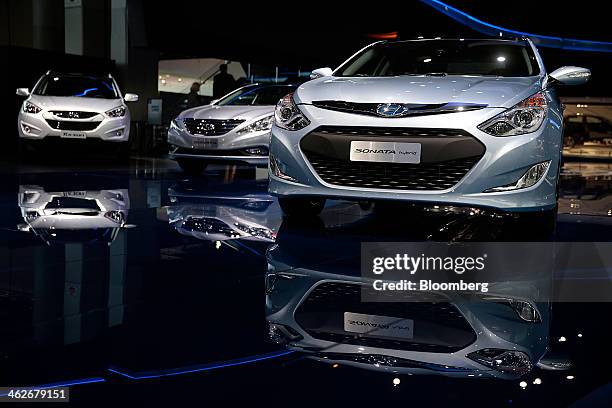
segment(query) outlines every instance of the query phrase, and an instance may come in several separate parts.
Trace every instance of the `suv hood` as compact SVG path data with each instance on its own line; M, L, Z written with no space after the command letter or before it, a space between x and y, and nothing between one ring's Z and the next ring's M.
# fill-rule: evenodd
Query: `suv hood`
M207 105L190 109L183 112L179 115L179 118L210 119L241 119L247 121L258 118L267 114L273 114L275 106L227 106Z
M111 109L124 105L122 99L108 99L98 98L76 97L62 97L50 96L32 95L29 100L34 104L45 110L73 110L98 112L103 113Z
M520 78L469 76L449 75L444 77L422 76L370 77L325 77L310 81L300 86L296 94L296 102L309 104L315 101L332 100L339 101L369 103L396 103L441 104L452 102L465 103L485 104L491 107L501 107L508 108L535 93L541 89L540 77L524 77Z

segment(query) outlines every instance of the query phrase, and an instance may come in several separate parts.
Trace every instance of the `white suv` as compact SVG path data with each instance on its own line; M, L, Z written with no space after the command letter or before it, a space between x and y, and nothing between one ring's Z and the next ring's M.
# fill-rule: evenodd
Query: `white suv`
M26 88L17 88L17 95L26 97L18 116L18 130L21 141L38 141L49 138L80 139L95 139L111 142L127 142L129 138L130 124L130 113L126 103L138 101L138 95L128 93L123 96L113 76L96 76L80 74L68 74L54 73L49 71L38 80L31 92Z

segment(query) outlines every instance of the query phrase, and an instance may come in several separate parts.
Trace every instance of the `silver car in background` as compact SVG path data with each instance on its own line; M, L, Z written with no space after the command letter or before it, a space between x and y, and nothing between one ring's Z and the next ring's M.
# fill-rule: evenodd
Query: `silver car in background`
M268 162L268 149L275 105L284 96L297 88L293 85L276 84L272 85L252 84L238 89L208 105L186 110L172 121L168 134L168 142L170 146L169 156L176 161L185 172L192 174L201 173L210 162L239 162L251 165L266 167Z
M516 40L493 39L475 40L434 39L375 43L361 50L334 71L328 68L312 71L315 79L300 86L296 92L284 98L277 107L270 148L270 192L279 197L280 205L287 214L315 214L321 211L327 197L355 200L399 200L494 208L506 211L541 213L547 224L556 217L557 187L562 145L563 121L562 108L555 91L556 84L583 84L591 77L588 68L565 67L548 74L534 45L528 39Z
M128 93L123 96L113 76L100 76L81 74L64 74L49 71L38 80L31 92L28 88L17 88L17 95L26 97L18 116L18 131L22 142L35 146L36 142L49 139L94 139L106 142L121 143L123 147L129 139L130 127L130 113L126 103L138 101L138 95Z

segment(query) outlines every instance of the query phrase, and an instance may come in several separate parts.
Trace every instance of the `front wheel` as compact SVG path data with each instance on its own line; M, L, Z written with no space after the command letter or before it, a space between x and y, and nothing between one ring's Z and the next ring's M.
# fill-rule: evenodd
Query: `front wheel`
M191 175L199 175L205 170L207 166L206 162L200 160L178 159L177 162L179 166L186 174Z
M324 207L326 200L317 198L295 198L279 198L279 204L284 214L291 217L300 216L312 217L320 214Z

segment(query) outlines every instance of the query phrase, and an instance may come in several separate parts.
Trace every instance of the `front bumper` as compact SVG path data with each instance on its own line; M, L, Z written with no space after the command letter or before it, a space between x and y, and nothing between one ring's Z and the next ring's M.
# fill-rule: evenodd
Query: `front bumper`
M86 139L96 139L111 142L126 142L129 140L130 126L130 112L126 110L125 116L118 118L110 118L100 114L86 120L63 120L66 122L101 122L92 130L75 130L70 132L80 133L84 134ZM46 111L35 114L20 112L18 118L18 127L19 137L28 140L43 140L47 138L62 138L63 130L54 129L46 120L58 120L53 115Z
M267 153L270 141L270 132L268 131L250 133L242 135L238 134L233 130L223 135L217 136L208 136L192 135L184 129L171 126L168 132L168 142L170 146L169 154L169 158L174 160L179 159L196 159L214 162L239 162L257 166L265 167L268 163L268 155L256 154L250 154L245 150L253 148L263 148Z
M270 153L287 171L287 175L293 178L295 182L281 179L270 173L270 194L282 197L293 196L313 196L357 200L403 200L417 202L488 207L509 211L540 211L554 208L556 204L556 190L562 139L561 123L552 113L537 132L519 136L505 137L493 137L479 130L476 125L504 110L499 108L488 108L476 111L397 119L375 118L320 109L310 105L300 105L300 109L311 119L312 124L299 131L288 131L277 127L273 127ZM318 128L322 121L328 126L346 126L347 122L352 126L377 127L395 127L436 129L445 128L460 129L470 134L484 146L485 152L475 165L452 187L439 190L405 190L359 187L331 184L323 180L306 157L300 143L304 137ZM547 173L532 187L512 191L484 193L489 189L514 183L533 165L545 161L551 161ZM360 140L358 135L353 140Z

